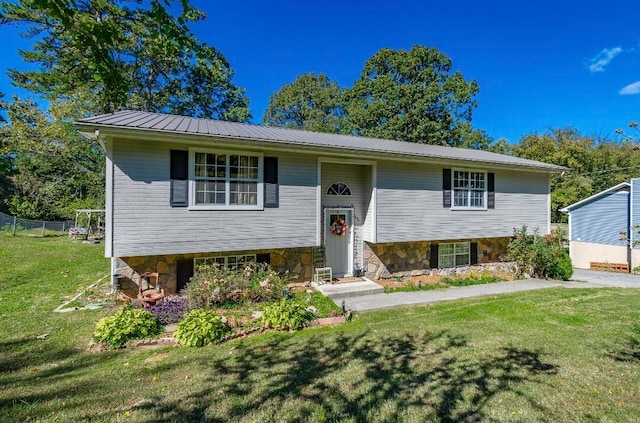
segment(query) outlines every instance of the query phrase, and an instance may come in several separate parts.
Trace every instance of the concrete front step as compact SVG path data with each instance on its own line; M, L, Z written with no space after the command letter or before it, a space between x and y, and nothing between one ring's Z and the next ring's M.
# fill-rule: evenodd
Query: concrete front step
M346 298L363 296L384 293L384 288L370 280L362 280L364 281L359 281L336 284L325 284L317 286L316 289L333 300Z

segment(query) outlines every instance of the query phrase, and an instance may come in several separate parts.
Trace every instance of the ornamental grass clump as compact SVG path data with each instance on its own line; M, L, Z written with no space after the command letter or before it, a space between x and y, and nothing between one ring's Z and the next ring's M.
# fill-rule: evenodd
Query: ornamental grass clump
M189 311L178 324L178 328L174 334L175 340L179 345L187 347L201 347L210 344L216 344L221 342L230 329L222 317L218 316L213 310L201 309L198 309Z
M129 307L125 307L111 316L105 317L98 321L93 336L95 342L106 345L113 348L121 348L129 341L137 339L142 339L155 336L162 333L163 329L154 315L148 311Z

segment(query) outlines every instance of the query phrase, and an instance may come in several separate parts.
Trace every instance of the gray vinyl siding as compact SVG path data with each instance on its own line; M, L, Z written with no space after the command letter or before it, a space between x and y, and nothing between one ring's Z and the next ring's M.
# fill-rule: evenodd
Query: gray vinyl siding
M354 207L354 265L362 267L364 227L371 195L370 188L371 170L371 166L367 166L341 163L331 163L323 162L321 169L321 190L322 209L329 207ZM351 191L351 196L330 196L326 195L327 188L334 182L342 182L348 185Z
M313 155L281 153L264 155L279 157L279 207L253 211L189 210L185 207L171 207L169 203L169 184L170 148L180 148L165 143L124 140L115 140L113 148L114 173L113 242L115 256L135 256L297 247L316 245L317 223L317 157Z
M495 172L495 209L479 210L453 210L443 207L442 182L442 170L444 166L428 164L386 161L382 161L378 163L377 194L377 243L429 240L443 240L469 238L503 237L512 235L513 229L526 225L531 229L538 228L541 233L547 233L549 225L549 174L523 171L498 170L476 167L469 170L490 171Z
M581 206L571 211L571 241L576 241L619 246L625 246L625 242L621 241L621 232L626 230L628 223L628 206L629 196L628 192L623 191L609 194Z

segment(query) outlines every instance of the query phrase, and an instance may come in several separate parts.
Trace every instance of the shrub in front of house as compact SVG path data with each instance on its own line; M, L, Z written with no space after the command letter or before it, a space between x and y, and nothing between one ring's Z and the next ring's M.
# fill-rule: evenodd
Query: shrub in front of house
M570 257L564 248L561 234L554 232L545 236L540 236L537 230L532 233L528 233L526 225L519 229L514 229L514 234L507 248L506 260L516 263L516 277L523 277L528 274L533 277L569 280L573 273L573 269Z
M558 251L554 257L549 266L548 273L548 277L552 279L563 280L568 280L572 277L573 273L573 267L569 253L563 249Z
M235 270L216 265L200 265L185 289L185 294L193 308L201 307L220 306L226 303L240 303L245 301L254 302L270 301L281 297L283 292L290 281L287 275L280 275L268 265L264 264L249 263L244 268Z
M178 328L174 334L175 340L179 345L189 347L201 347L212 343L216 344L221 342L230 329L222 317L217 315L214 310L200 309L189 311L178 324Z
M263 308L263 314L261 320L262 325L267 328L282 330L297 330L302 328L307 325L310 321L314 319L315 315L304 306L296 301L283 299L278 302L268 305Z
M142 339L155 336L161 333L163 329L154 315L148 311L129 307L125 307L111 316L105 317L98 321L93 336L95 342L106 345L113 348L121 348L129 341L137 339Z
M189 300L185 297L174 295L165 297L163 301L157 303L148 309L151 313L155 315L159 322L163 325L174 324L181 320L186 313L190 310Z

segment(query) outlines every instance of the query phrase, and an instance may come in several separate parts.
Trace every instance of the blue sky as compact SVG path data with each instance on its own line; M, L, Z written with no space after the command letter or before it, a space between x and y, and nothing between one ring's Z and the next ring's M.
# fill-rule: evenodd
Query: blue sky
M220 1L192 0L193 4L207 13L207 20L192 27L198 38L221 50L235 71L235 82L246 89L255 123L260 123L270 95L305 72L325 73L342 86L349 87L357 79L365 61L381 48L410 49L412 45L419 44L439 49L452 59L454 69L479 82L478 108L474 112L473 126L487 131L494 139L505 138L514 142L530 132L543 132L550 128L576 127L582 134L615 137L615 131L640 117L640 1L555 1L541 0L537 2L460 0L455 2L374 0L360 1ZM0 91L10 94L15 92L4 72L7 67L24 68L16 49L30 45L17 37L16 28L0 26L0 43L5 46L0 54Z

